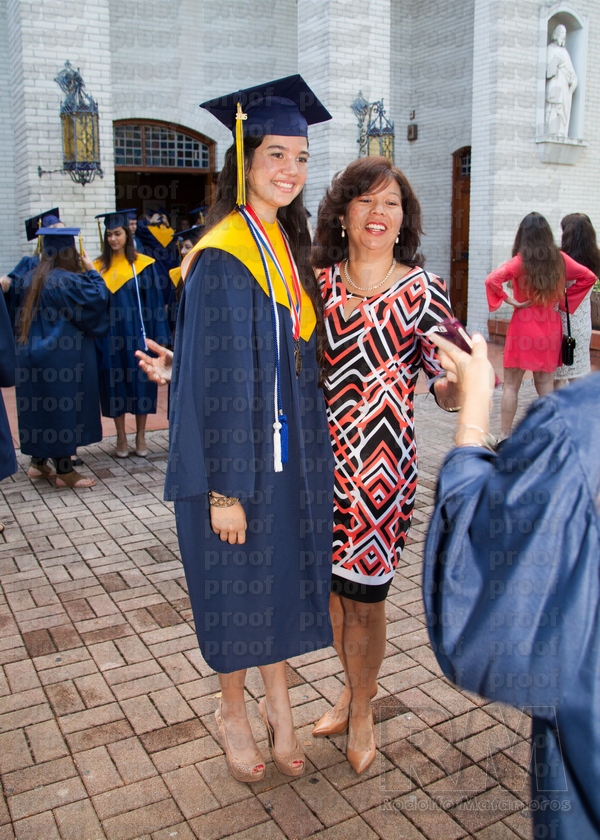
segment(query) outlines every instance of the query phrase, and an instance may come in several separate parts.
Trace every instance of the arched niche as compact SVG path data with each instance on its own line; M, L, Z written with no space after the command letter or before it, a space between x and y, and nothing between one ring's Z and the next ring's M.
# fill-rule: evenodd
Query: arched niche
M565 3L558 3L540 9L539 33L538 86L536 125L536 141L539 145L541 162L574 164L580 156L587 144L584 141L584 122L588 40L588 19L580 14L573 5ZM557 138L549 133L546 123L546 64L547 48L551 41L553 30L560 24L564 25L567 31L565 45L577 77L577 87L573 93L568 133L566 137Z

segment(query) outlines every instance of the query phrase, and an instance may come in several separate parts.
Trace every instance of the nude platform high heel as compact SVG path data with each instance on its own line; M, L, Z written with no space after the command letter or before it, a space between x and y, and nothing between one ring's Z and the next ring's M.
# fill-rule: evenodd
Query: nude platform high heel
M299 776L303 774L305 767L305 756L297 736L296 736L296 747L291 752L284 754L277 753L274 746L275 742L274 730L268 719L266 707L266 698L263 697L259 702L258 708L267 730L273 760L277 768L283 775L290 776ZM302 762L298 765L294 767L294 762Z

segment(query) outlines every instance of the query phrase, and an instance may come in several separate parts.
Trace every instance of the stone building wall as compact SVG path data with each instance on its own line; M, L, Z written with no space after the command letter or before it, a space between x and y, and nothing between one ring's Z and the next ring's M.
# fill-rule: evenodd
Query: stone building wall
M560 242L560 219L568 212L587 212L600 230L600 196L597 186L600 169L600 39L597 4L592 0L585 0L569 6L590 19L584 139L590 143L575 165L541 163L536 142L537 97L538 81L545 70L545 61L539 62L540 11L554 8L537 0L527 2L476 0L475 21L473 107L473 162L471 202L469 309L469 327L485 330L488 316L483 283L488 272L509 258L518 223L528 213L535 210L545 215L554 230L556 242ZM510 317L511 312L505 306L494 315L501 318Z
M20 253L31 252L31 247L26 244L23 219L56 205L60 206L61 216L67 223L81 225L86 241L93 252L96 239L92 208L110 206L113 200L112 91L111 80L108 0L46 0L43 4L18 0L7 0L7 23L12 101L15 202L14 213L18 221L18 240ZM67 59L80 70L87 90L98 101L100 116L100 150L105 176L84 187L73 183L69 176L61 173L38 175L38 165L47 171L62 168L61 124L59 114L62 92L54 80ZM14 257L14 244L8 246L2 241L0 257L4 268L11 268L10 262Z

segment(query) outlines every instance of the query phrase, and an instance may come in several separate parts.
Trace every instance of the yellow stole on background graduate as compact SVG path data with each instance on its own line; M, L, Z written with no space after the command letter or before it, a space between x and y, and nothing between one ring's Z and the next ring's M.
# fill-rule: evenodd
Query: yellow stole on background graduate
M175 233L173 229L169 227L149 225L147 228L163 247L167 247L171 242Z
M110 267L105 271L101 271L102 262L101 258L94 259L94 265L103 278L107 287L112 294L116 293L120 288L134 276L132 265L127 259L124 254L113 256ZM134 263L136 272L138 276L147 266L155 262L154 259L145 255L138 254Z
M179 266L169 270L169 275L172 282L176 288L182 280L182 274L181 267Z
M185 280L198 254L206 248L215 248L226 252L237 258L251 273L267 296L269 292L267 280L259 251L244 219L234 210L206 234L185 257L181 266L182 276ZM290 280L289 285L292 289L291 272L281 233L277 223L271 224L262 222L269 236L271 243L283 269ZM316 325L316 318L312 303L303 287L301 290L302 300L300 336L305 340L309 339ZM289 311L289 301L285 287L275 267L267 256L272 285L274 290L276 302L285 306Z

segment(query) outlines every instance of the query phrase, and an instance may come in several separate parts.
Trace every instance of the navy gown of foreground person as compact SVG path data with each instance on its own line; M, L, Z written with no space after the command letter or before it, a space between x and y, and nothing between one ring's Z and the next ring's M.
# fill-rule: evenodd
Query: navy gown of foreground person
M171 395L171 446L165 498L175 500L178 533L201 651L208 664L221 673L276 662L331 644L328 608L331 571L332 459L322 392L319 388L314 334L302 344L303 369L296 379L294 345L287 329L281 329L281 386L289 432L289 459L280 473L273 470L273 405L274 339L269 299L248 269L234 255L210 247L202 253L184 287L179 313ZM249 524L244 545L224 544L211 528L206 494L211 490L244 500ZM289 309L278 304L280 323L289 321ZM232 312L236 323L223 319L222 312Z
M0 388L8 388L15 386L16 353L13 332L4 299L0 295ZM3 398L0 391L0 481L16 472L18 468L11 432ZM0 533L4 527L0 525Z
M26 342L17 341L17 364L16 391L21 451L37 460L75 455L78 446L86 446L102 439L95 340L106 334L109 328L108 290L97 271L73 272L53 267L46 276L41 291L37 308L32 317ZM17 328L22 307L36 272L32 271L15 281L11 289Z
M600 374L592 375L537 402L512 436L502 444L497 456L481 447L463 446L449 452L440 474L435 507L426 546L424 592L430 637L443 672L455 683L482 696L524 708L533 716L532 813L536 837L584 840L600 837L600 508Z

